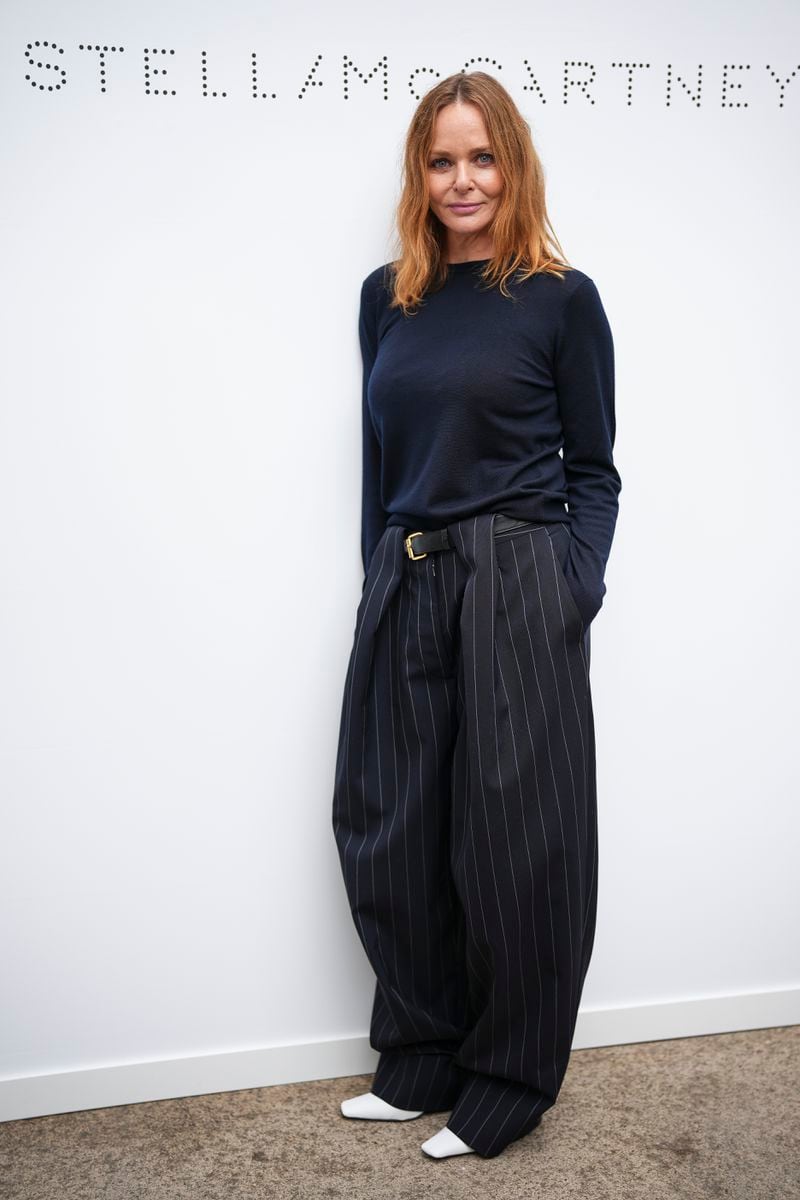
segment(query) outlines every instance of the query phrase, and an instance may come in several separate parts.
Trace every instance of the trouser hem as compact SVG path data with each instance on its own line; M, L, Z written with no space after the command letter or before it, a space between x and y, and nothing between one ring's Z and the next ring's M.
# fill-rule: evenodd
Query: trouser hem
M449 1054L394 1051L385 1051L381 1055L371 1088L372 1093L396 1107L409 1110L432 1112L451 1109L457 1100L466 1080L466 1073L453 1062L453 1057Z
M512 1142L526 1135L539 1125L543 1113L552 1106L553 1101L539 1090L516 1082L475 1074L463 1089L446 1126L482 1157L488 1158L497 1156Z

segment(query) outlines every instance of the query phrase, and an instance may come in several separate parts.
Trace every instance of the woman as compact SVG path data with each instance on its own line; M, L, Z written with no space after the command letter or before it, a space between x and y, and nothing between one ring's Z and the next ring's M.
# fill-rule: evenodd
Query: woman
M376 268L362 284L359 330L364 365L362 553L365 575L344 691L333 806L333 825L352 917L377 978L369 1040L380 1055L371 1091L341 1104L344 1116L397 1121L452 1108L446 1125L421 1147L434 1158L472 1152L490 1158L533 1129L556 1099L565 1073L594 936L597 892L597 842L594 727L589 677L589 627L602 603L621 483L612 455L615 433L613 343L594 280L566 263L547 217L542 169L525 122L507 92L488 74L478 72L446 78L423 97L408 131L398 225L402 248L398 261Z

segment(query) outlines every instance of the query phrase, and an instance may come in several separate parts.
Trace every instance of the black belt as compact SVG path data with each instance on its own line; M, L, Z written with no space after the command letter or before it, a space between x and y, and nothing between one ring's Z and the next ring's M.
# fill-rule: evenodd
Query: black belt
M437 530L425 531L415 531L406 535L404 539L404 546L408 557L414 560L424 558L428 552L454 548L449 537L447 526ZM544 523L513 518L501 513L495 514L494 527L495 535L515 527L540 525Z

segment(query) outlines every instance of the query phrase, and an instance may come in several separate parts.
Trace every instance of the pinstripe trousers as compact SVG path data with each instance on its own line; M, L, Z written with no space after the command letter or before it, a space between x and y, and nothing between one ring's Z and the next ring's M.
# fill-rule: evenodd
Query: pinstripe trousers
M526 523L501 532L495 529L496 513L482 513L447 526L451 546L414 561L407 555L402 526L387 526L373 554L360 601L344 689L333 796L333 828L352 917L376 978L369 1043L380 1054L371 1091L396 1107L427 1111L452 1110L446 1125L482 1157L492 1157L537 1126L543 1113L555 1103L568 1063L582 988L594 941L597 891L597 824L594 727L589 676L589 635L563 572L571 535L567 523Z

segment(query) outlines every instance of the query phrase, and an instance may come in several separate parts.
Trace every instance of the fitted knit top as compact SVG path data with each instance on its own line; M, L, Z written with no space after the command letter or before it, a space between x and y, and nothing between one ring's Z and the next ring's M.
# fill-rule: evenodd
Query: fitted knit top
M362 416L363 452L361 551L365 574L385 526L399 524L410 529L435 529L481 512L501 512L518 519L565 522L572 533L564 574L587 625L600 608L605 592L604 574L616 522L621 481L612 459L615 433L613 340L595 282L579 269L566 269L563 279L541 272L520 283L512 278L507 284L512 300L479 278L486 259L448 264L445 286L428 292L412 316L391 308L389 263L376 268L362 282L358 331L363 362Z

